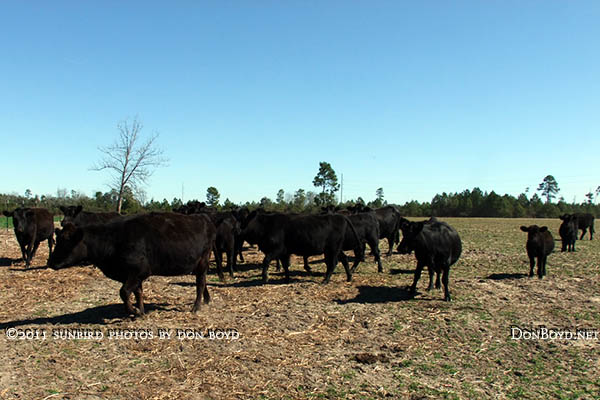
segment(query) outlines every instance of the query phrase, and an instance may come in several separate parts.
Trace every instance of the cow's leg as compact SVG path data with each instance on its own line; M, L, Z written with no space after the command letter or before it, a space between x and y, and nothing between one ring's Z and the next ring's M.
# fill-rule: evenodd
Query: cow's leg
M227 269L229 270L230 276L232 279L234 277L234 273L233 269L235 262L235 247L232 243L228 248L226 252L227 260Z
M262 274L262 279L264 283L268 282L268 268L270 263L273 258L273 256L269 254L266 254L262 264L263 269Z
M281 264L279 258L277 258L276 261L276 272L279 272L281 269Z
M337 263L337 253L333 252L325 252L324 256L325 256L326 267L327 267L326 271L326 275L323 282L324 284L329 283L331 277Z
M308 256L303 256L304 268L309 274L313 272L312 271L309 265L308 258Z
M544 255L543 258L543 263L542 276L546 276L546 271L547 259L547 255Z
M534 274L535 258L534 256L530 256L529 258L530 262L530 268L529 277L533 277L534 275Z
M449 265L444 265L443 269L442 282L444 286L444 300L447 301L451 301L451 298L448 286L449 278Z
M544 263L544 256L538 256L537 259L537 274L539 279L542 279L544 274L543 275Z
M49 256L48 260L49 259L52 253L54 242L54 240L52 236L51 235L48 239Z
M343 251L341 251L338 256L340 261L341 261L346 273L347 277L347 282L351 282L352 280L352 274L360 262L360 261L359 257L355 257L355 260L351 270L349 267L348 261L347 257Z
M289 255L285 255L280 258L282 266L283 266L285 277L285 283L289 283L290 281L289 267L290 265L290 255L288 254Z
M392 235L393 236L389 236L387 239L389 247L387 254L388 257L392 255L394 242L394 236Z
M21 248L22 258L25 263L27 260L27 258L26 245L21 242L19 242L20 250Z
M222 258L223 256L221 250L216 247L216 244L214 248L213 246L213 251L215 259L215 261L217 269L217 273L220 281L224 281L225 280L222 267Z
M36 244L35 237L35 230L32 239L26 244L25 249L25 258L26 268L30 267L32 259L33 259L33 251Z
M206 276L208 271L210 251L207 251L201 258L198 264L196 271L196 298L194 304L192 308L192 313L196 313L200 309L202 298L204 298L204 303L207 304L210 302L210 297L206 283Z
M142 282L141 281L136 289L135 288L134 295L135 295L137 308L139 309L141 316L145 313L144 309L143 294Z
M131 303L130 296L133 291L137 289L141 282L138 278L133 276L129 276L125 283L123 285L120 290L120 296L124 304L126 311L129 315L141 315L139 310L134 309Z
M587 231L587 228L583 228L583 231L579 239L580 240L582 240L584 237Z
M374 241L371 243L369 243L370 248L371 247L374 258L377 263L378 267L378 271L379 273L383 272L383 270L380 251L378 245L378 241ZM363 243L363 249L365 245Z
M436 275L436 273L430 265L428 268L429 280L428 288L425 290L430 291L433 289L433 285L434 275ZM438 276L439 278L439 275Z
M29 263L30 265L32 261L35 256L36 253L40 243L41 242L35 241L33 245L33 247L29 256Z
M243 240L239 238L238 237L235 241L235 246L236 250L235 251L236 257L239 256L239 261L241 262L245 262L243 255Z
M422 262L418 261L417 264L416 270L415 270L413 283L410 289L411 293L416 293L416 288L419 278L420 280L421 273L425 265Z
M351 275L353 275L357 269L357 268L361 261L365 260L361 258L361 255L357 255L355 252L355 256L353 264L349 271ZM338 257L344 266L344 268L346 268L347 260L347 256L342 252L340 252L339 257ZM364 250L363 253L364 255ZM342 257L343 254L343 259Z

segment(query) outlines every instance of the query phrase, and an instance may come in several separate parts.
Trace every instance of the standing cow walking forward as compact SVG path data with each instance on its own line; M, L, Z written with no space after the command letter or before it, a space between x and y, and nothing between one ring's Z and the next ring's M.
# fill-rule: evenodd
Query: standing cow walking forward
M554 238L546 226L540 227L536 225L528 226L521 226L520 229L528 234L526 245L527 254L530 260L530 269L529 276L533 277L534 273L533 270L537 259L537 272L538 278L542 279L546 274L546 270L547 256L554 250Z
M277 259L281 261L285 272L285 281L289 282L290 255L308 256L324 254L327 269L324 283L328 283L340 257L345 257L342 252L346 230L350 229L355 239L355 255L356 259L362 259L364 247L356 231L348 217L340 214L326 215L296 215L276 213L264 214L254 211L248 218L242 229L242 236L249 244L258 244L259 248L264 254L262 278L264 282L268 282L268 268L271 261ZM352 272L345 262L344 267L346 271L348 281L352 280Z
M413 294L416 292L416 287L422 271L426 265L429 269L430 280L428 290L432 287L433 273L442 274L442 282L444 286L444 301L452 301L448 287L450 266L454 264L460 257L462 249L461 239L455 229L446 223L438 221L434 218L427 221L416 222L412 222L402 218L400 222L400 227L404 236L397 250L402 254L410 254L414 249L417 262L417 266L415 271L413 283L410 289Z
M53 214L44 208L18 208L11 212L3 211L3 216L12 217L15 235L21 250L22 256L27 268L29 268L40 243L46 239L48 242L49 254L51 254L54 241L53 235L54 229Z
M114 219L107 223L77 227L67 222L62 230L56 229L57 239L56 248L49 261L49 266L55 270L77 265L84 262L96 265L108 278L124 283L119 293L128 314L144 315L142 282L152 275L167 276L187 275L192 273L196 275L196 299L191 312L196 312L200 307L202 296L206 304L210 299L206 283L206 275L209 263L209 257L214 245L216 234L216 228L207 215L185 215L174 213L160 213L155 212ZM137 302L137 310L131 305L130 296L133 291Z

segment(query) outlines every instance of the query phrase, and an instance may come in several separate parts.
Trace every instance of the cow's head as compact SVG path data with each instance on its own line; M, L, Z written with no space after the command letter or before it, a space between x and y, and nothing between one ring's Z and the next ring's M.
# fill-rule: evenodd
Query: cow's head
M540 227L536 225L533 225L529 226L522 226L519 228L523 231L528 233L528 240L530 240L540 233L542 233L548 231L548 228L545 226Z
M413 222L409 221L404 218L401 218L400 223L400 228L403 234L402 240L398 247L398 252L401 254L410 254L414 250L417 236L420 234L424 226L424 222Z
M64 214L64 218L61 222L61 226L65 227L65 224L69 223L73 223L73 221L80 212L81 212L83 208L80 204L79 206L67 206L69 207L61 206L59 207L63 214Z
M79 264L83 260L87 257L87 249L83 239L83 230L70 223L66 223L61 231L58 227L55 231L56 237L56 245L47 264L53 269L59 269Z
M5 211L4 210L3 215L13 218L13 224L15 232L20 233L24 233L29 222L33 223L35 215L33 211L29 208L18 208L11 212Z

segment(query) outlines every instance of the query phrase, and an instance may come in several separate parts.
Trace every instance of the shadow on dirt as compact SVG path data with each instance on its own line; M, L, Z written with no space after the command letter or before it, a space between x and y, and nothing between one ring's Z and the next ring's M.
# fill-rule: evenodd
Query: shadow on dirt
M390 269L389 271L391 275L404 274L414 274L415 270L413 269Z
M263 283L261 273L257 274L255 279L239 281L232 281L228 273L225 273L226 278L225 282L213 281L206 282L208 286L221 287L255 287L265 285L281 285L289 283L285 281L283 270L276 272L269 273L269 279L267 283ZM298 282L312 282L317 283L317 280L295 279L295 277L315 277L324 276L324 273L316 272L309 273L303 270L290 270L289 274L290 278L289 285ZM174 282L169 284L187 287L196 287L196 282Z
M0 267L5 267L10 266L14 263L12 262L17 262L21 260L20 258L18 259L14 259L2 257L1 259L0 257Z
M16 327L30 325L46 325L79 324L97 324L104 325L113 323L112 319L125 319L129 318L126 314L123 303L114 304L99 306L72 313L50 317L44 317L20 320L11 321L0 323L0 330ZM146 312L157 310L167 310L166 304L146 303L144 306Z
M343 304L354 303L368 304L392 302L404 301L413 299L416 296L410 292L408 288L381 286L358 286L359 293L355 298L346 300L335 300L336 303L343 305ZM430 299L422 299L425 300L432 300Z
M523 273L494 273L496 274L492 274L485 278L486 279L497 280L516 279L520 279L528 277L528 275Z

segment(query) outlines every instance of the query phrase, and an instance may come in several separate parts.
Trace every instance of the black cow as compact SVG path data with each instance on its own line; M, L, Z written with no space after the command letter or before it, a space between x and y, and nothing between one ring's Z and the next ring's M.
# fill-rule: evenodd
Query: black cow
M356 243L360 243L358 236L348 217L339 214L329 215L290 215L277 213L267 214L252 212L248 219L247 225L243 227L242 236L248 243L258 244L259 248L264 254L262 278L264 282L269 281L267 272L270 261L274 259L280 260L285 272L285 280L289 283L289 267L291 254L306 256L324 254L327 270L323 283L328 283L342 251L347 226L354 232ZM355 257L362 258L362 246L355 249ZM345 266L348 282L353 278L349 267Z
M554 250L554 238L546 226L540 227L536 225L532 225L528 227L524 226L519 227L521 230L528 233L528 236L526 246L527 253L530 260L530 271L529 276L533 278L533 271L537 257L537 272L538 278L542 279L546 274L546 270L547 256Z
M53 214L44 208L18 208L11 212L3 211L3 215L13 218L14 231L22 253L22 256L27 268L30 267L31 263L40 243L45 240L48 240L49 254L51 254L54 241L53 235L54 229Z
M194 215L188 216L175 213L154 213L134 215L111 220L109 223L76 227L72 224L66 224L62 230L57 229L57 245L49 261L50 268L59 269L77 265L84 259L97 267L109 278L123 283L120 294L128 314L143 315L144 311L142 283L151 275L168 276L184 275L192 273L196 275L196 299L191 312L195 312L199 309L202 296L207 304L210 298L206 284L206 277L210 253L214 246L217 229L206 215ZM130 296L133 291L137 302L137 310L131 305Z
M362 252L364 255L364 247L366 242L371 249L378 266L378 272L383 272L379 247L379 222L373 212L365 212L361 213L348 215L348 218L351 222L361 242L357 244L354 234L350 228L346 230L343 246L344 251L356 249L358 245L362 246ZM358 265L362 259L356 259L350 271L354 273ZM340 254L340 261L347 266L347 259L343 253ZM308 257L304 256L304 261L305 269L310 272L308 264ZM328 214L335 212L340 213L332 209L321 209Z
M577 218L577 222L578 228L583 231L579 239L582 240L589 227L590 239L592 241L594 232L594 215L587 213L576 213L572 214Z
M432 266L428 266L429 284L426 290L430 291L434 288L433 283L433 278L435 274L435 288L440 290L441 286L441 274L435 272ZM399 225L401 230L407 227L407 225L410 221L408 219L401 217ZM433 215L429 220L423 221L424 224L428 224L438 222L437 218ZM404 249L404 254L410 254L412 253L412 249ZM400 250L400 246L399 245L398 250L399 254L403 254Z
M234 277L234 269L236 265L236 245L239 240L241 231L240 224L236 218L229 212L208 214L216 227L216 238L214 252L217 270L220 280L224 280L222 269L223 252L225 252L227 259L226 267L229 271L231 277Z
M84 226L93 224L104 223L120 216L120 214L113 212L93 212L83 211L83 207L81 205L77 206L59 206L60 210L64 213L64 217L61 223L61 227L68 223L72 223L76 226Z
M248 207L241 207L231 211L233 215L236 219L240 225L240 228L244 224L250 213ZM241 262L245 262L243 255L243 245L244 241L239 234L237 237L236 235L235 252L236 256L238 256Z
M227 263L226 267L229 271L232 278L236 262L236 246L240 240L241 226L234 214L231 212L216 212L214 208L206 207L205 203L196 201L190 201L185 205L177 209L177 213L189 215L202 214L209 216L216 228L216 236L215 245L213 251L217 268L217 274L222 282L224 278L222 267L223 253L225 251L227 258Z
M423 268L427 265L429 272L430 278L428 290L432 288L433 273L438 274L437 286L439 287L439 274L442 273L442 282L444 286L444 301L451 301L448 285L450 266L454 264L460 257L462 249L461 239L455 229L446 223L432 219L428 221L417 222L413 222L403 219L400 225L403 234L403 238L397 250L402 254L410 254L414 249L417 262L417 266L415 271L413 283L411 287L411 292L416 294L416 286L421 274Z
M575 251L575 244L577 239L578 227L577 217L574 215L566 214L559 217L563 222L560 224L559 233L562 243L561 252L568 251Z
M388 242L389 248L387 256L391 256L394 243L399 242L399 231L400 227L399 224L401 216L397 209L393 205L380 208L374 210L374 211L379 223L379 238L382 239L386 238Z

